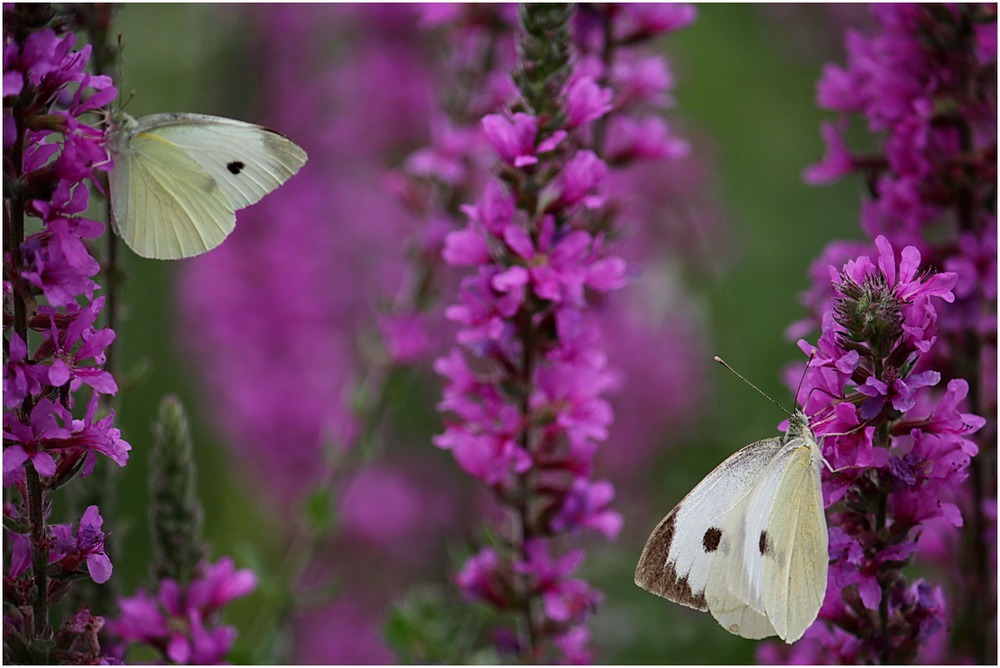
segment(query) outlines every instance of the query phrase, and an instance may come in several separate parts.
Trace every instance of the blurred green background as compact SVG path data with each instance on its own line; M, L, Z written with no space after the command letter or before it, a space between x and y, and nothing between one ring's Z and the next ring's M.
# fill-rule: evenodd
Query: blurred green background
M814 89L823 61L841 61L840 22L830 20L830 9L823 6L704 5L694 25L664 40L678 82L671 120L714 160L714 193L728 212L728 261L690 287L699 301L708 340L705 348L721 356L784 405L793 401L779 380L780 369L798 357L798 349L783 336L786 327L804 314L796 297L807 286L806 269L827 242L839 238L862 238L857 223L857 187L850 182L822 189L804 185L800 171L823 154L818 125L826 115L814 107ZM144 583L149 555L146 530L146 474L151 420L163 393L178 393L191 412L199 467L199 487L206 509L206 534L214 545L214 555L233 554L242 566L251 552L273 560L280 554L269 519L255 511L255 491L231 474L224 449L199 403L198 376L175 346L174 263L143 260L124 250L128 282L123 299L128 305L118 342L124 375L144 369L133 386L123 384L118 424L133 446L131 462L122 473L117 516L105 526L113 526L120 546L114 557L119 583L127 593ZM582 573L604 591L604 601L593 624L598 662L723 663L752 661L755 643L730 636L709 617L653 597L632 585L633 568L649 529L711 468L742 445L773 433L782 415L721 367L705 364L710 390L700 415L692 416L691 442L673 449L657 471L655 497L644 526L628 526L615 544L595 547ZM253 96L242 53L247 46L232 17L238 6L133 4L121 7L115 27L124 38L122 98L134 93L126 109L135 116L162 111L200 112L253 120ZM253 597L236 603L229 618L242 628L257 604Z

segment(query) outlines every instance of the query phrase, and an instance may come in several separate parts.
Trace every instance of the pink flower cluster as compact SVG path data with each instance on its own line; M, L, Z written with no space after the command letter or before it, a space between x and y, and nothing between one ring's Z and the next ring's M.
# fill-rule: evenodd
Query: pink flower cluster
M118 94L108 77L87 74L90 45L74 52L75 36L47 29L29 34L22 45L7 39L4 51L4 96L27 96L30 101L16 116L5 106L5 155L19 149L21 161L15 175L25 192L24 214L41 219L42 229L23 238L19 247L5 254L5 305L16 299L34 305L36 293L46 300L24 315L25 327L42 333L42 340L30 351L25 332L9 332L10 357L3 370L4 406L25 409L4 414L5 437L17 444L4 456L4 484L9 487L23 478L22 464L29 459L43 476L54 476L58 469L75 474L78 459L94 452L103 452L123 467L129 448L113 425L113 416L95 421L93 404L84 421L73 421L69 413L75 394L83 385L92 389L92 405L98 394L114 395L118 388L111 374L104 370L105 350L114 340L114 331L94 328L105 299L93 297L97 284L90 278L100 270L100 263L90 255L84 240L98 237L104 230L103 224L79 215L85 212L90 194L85 182L95 180L96 171L110 168L101 133L78 118L109 103ZM82 307L77 300L82 297L87 301Z
M980 450L971 436L984 425L985 419L961 410L969 385L959 378L949 381L943 393L935 391L942 374L933 370L913 371L922 356L937 341L936 302L954 300L955 273L931 274L921 268L920 254L912 245L903 249L898 264L892 245L881 235L876 240L877 256L862 255L831 274L837 295L832 311L825 313L821 337L815 346L800 340L801 349L811 355L801 389L816 434L823 437L824 455L837 472L824 476L824 500L829 507L831 568L827 597L819 617L831 624L815 624L791 651L790 661L817 661L834 653L849 662L913 658L947 622L942 589L921 580L909 585L898 568L917 552L919 532L935 520L962 526L962 514L951 498L969 474L970 461Z
M872 38L850 30L846 37L848 66L826 65L818 86L817 102L820 107L842 113L841 119L822 125L828 153L822 162L806 170L805 177L810 183L827 183L855 171L866 171L874 197L862 209L861 227L871 236L881 233L904 244L923 244L925 228L945 215L956 205L961 188L973 188L976 202L985 195L985 185L995 180L996 102L994 69L996 62L996 12L986 7L902 5L872 7L882 30ZM850 114L864 117L868 132L885 134L884 154L864 155L847 147L844 136Z
M818 87L818 104L842 115L822 128L828 156L805 172L806 181L823 184L855 171L866 176L871 197L862 203L861 227L876 243L832 242L812 267L813 286L804 297L811 316L789 329L794 337L820 326L817 345L799 344L811 357L801 388L817 434L825 434L824 454L837 471L825 479L824 492L830 512L831 586L819 617L831 623L814 625L785 658L795 662L825 661L834 656L846 662L953 661L944 629L957 624L946 587L921 580L908 584L901 567L915 559L940 562L952 585L969 589L953 596L981 600L984 586L996 590L985 556L996 552L987 542L995 512L995 477L979 470L976 455L994 441L995 423L979 416L995 415L996 251L996 8L983 5L883 5L872 8L880 29L874 37L847 33L848 66L827 65ZM850 150L844 138L852 115L864 118L868 130L881 136L882 154ZM981 609L968 617L970 645L950 650L980 656L996 626ZM959 529L972 533L965 556L942 546L957 541ZM761 658L778 660L782 652L765 647ZM948 562L974 565L958 572ZM789 371L789 383L798 383L799 372Z
M116 380L103 367L115 331L95 327L105 300L93 296L100 287L93 279L102 266L90 253L86 242L103 234L104 224L85 217L89 198L88 181L97 185L97 174L110 168L102 131L81 120L84 115L101 109L118 95L109 77L89 74L90 45L76 50L76 37L35 20L51 9L5 4L3 64L4 128L4 363L3 378L4 486L13 502L5 506L5 531L12 552L5 580L5 648L12 647L9 659L29 663L72 657L73 661L98 660L102 653L95 634L104 622L84 609L68 619L52 640L48 607L61 599L77 576L87 573L98 584L109 580L113 568L104 547L103 521L96 505L86 509L76 532L68 524L48 524L52 493L81 473L91 473L98 453L124 467L131 447L114 426L114 412L98 418L99 398L117 394ZM73 417L72 410L85 387L87 401L82 420ZM35 571L38 563L49 564L44 574Z
M101 530L104 521L97 507L92 505L87 508L80 520L78 531L74 532L71 525L49 525L53 547L49 554L49 563L56 566L50 568L54 573L66 577L78 573L81 566L85 564L90 577L95 583L102 584L110 579L113 568L104 546L105 533ZM18 534L13 534L11 542L11 557L7 576L23 587L27 582L17 578L30 568L30 544L27 538ZM5 506L5 515L13 516L13 509ZM65 579L61 584L57 581L56 586L67 587Z
M583 52L560 92L562 123L551 123L554 113L531 110L486 114L481 121L483 135L499 158L499 179L487 183L475 203L464 208L467 226L446 236L442 255L450 266L471 268L462 281L457 303L445 310L446 316L461 326L456 336L459 346L434 364L446 383L439 408L446 413L445 430L434 443L451 451L462 469L489 487L505 516L501 546L482 548L455 577L468 599L485 601L502 610L528 610L521 626L530 630L525 637L501 633L508 650L534 661L553 657L573 662L588 660L586 619L601 597L586 582L570 577L584 556L581 550L555 556L557 538L588 527L614 539L621 527L621 516L609 506L615 495L610 482L593 479L593 461L598 444L607 439L613 411L604 396L618 381L608 365L596 312L627 281L625 260L608 252L607 229L615 227L608 188L609 164L598 154L623 145L629 122L660 127L645 139L659 139L658 148L619 150L612 156L624 164L642 158L677 158L687 146L670 135L661 119L645 110L651 98L662 97L667 86L663 68L625 49L610 63L586 52L587 44L607 44L625 25L659 25L652 17L672 17L681 25L694 18L690 7L674 7L651 13L611 10L606 14L582 15L575 25ZM526 72L550 66L523 61L518 66Z
M256 588L256 577L252 571L235 569L233 561L227 557L214 564L202 563L196 576L190 583L183 585L169 578L161 579L157 595L151 596L141 589L132 597L120 599L121 616L108 623L108 627L123 639L151 646L160 652L165 659L175 664L218 664L224 662L236 637L236 629L219 623L220 611L233 600L248 595Z

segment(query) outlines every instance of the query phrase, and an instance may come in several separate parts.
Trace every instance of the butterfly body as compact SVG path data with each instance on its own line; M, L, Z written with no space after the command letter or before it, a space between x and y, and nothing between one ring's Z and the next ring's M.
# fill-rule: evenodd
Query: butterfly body
M164 113L136 118L123 114L109 138L108 147L115 164L110 176L112 223L114 230L134 252L144 257L159 259L177 259L198 255L218 246L235 228L235 211L255 203L289 179L306 161L306 152L281 134L253 124L231 119L196 114Z
M785 435L752 443L735 453L704 478L656 527L647 542L636 569L635 583L652 593L696 609L710 612L724 628L735 634L753 639L777 635L790 644L801 637L817 616L826 591L828 563L828 539L821 488L822 454L803 413L796 411Z

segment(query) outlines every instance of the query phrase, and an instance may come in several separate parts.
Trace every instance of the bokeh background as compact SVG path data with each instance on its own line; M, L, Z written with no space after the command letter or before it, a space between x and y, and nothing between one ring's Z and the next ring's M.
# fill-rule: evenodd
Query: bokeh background
M794 401L780 381L781 369L801 355L784 330L803 314L797 294L807 287L807 266L831 239L861 239L857 221L859 183L846 182L822 189L803 184L800 171L822 155L819 124L825 115L814 107L814 88L824 61L843 61L843 28L867 25L866 8L813 5L704 5L693 25L662 40L677 80L671 123L691 141L704 170L703 188L721 223L677 276L702 360L686 360L697 383L675 391L694 393L698 401L659 436L662 445L646 466L614 476L626 527L614 544L591 543L582 574L604 592L605 599L592 624L598 662L721 663L752 661L755 643L726 634L710 617L655 598L632 585L634 565L651 528L708 471L737 448L774 432L783 415L710 359L718 353L782 404ZM248 471L223 433L203 367L185 344L199 336L198 323L178 314L177 285L185 263L147 261L125 252L127 314L117 334L124 378L118 424L133 446L131 462L122 473L118 507L106 525L114 528L119 550L114 556L118 582L126 593L147 582L146 475L151 420L164 393L179 394L191 413L199 468L198 486L206 509L206 531L215 555L232 554L240 565L261 569L262 590L234 604L228 615L241 631L234 658L256 656L252 629L275 595L268 591L268 573L280 565L294 515L269 499L268 481ZM287 38L279 24L268 35L242 6L133 4L121 7L115 24L124 41L121 91L133 116L166 111L200 112L270 123L261 110L280 108L281 100L259 100L259 53ZM361 551L372 571L406 574L390 594L403 598L415 587L447 581L452 551L467 543L468 530L451 534L432 531L406 533L406 541L433 541L399 550L360 536L360 548L347 534L334 549ZM408 457L444 477L462 478L456 464L428 440L439 430L432 407L441 392L435 374L423 368L405 377L392 391L400 407L388 429L404 429ZM354 618L348 614L303 621L286 641L290 647L307 642L294 634L316 626L331 638ZM330 111L308 107L285 111L283 118L303 118L301 125L277 128L309 149L313 137L299 136L314 115ZM326 660L336 662L393 656L356 654L331 640ZM652 361L690 353L667 347L644 350ZM417 567L399 565L410 549L432 554ZM346 319L336 324L346 332L360 332L371 323ZM413 118L407 109L383 110L374 118ZM340 578L355 579L358 562L333 560L345 566ZM275 444L274 458L285 457L295 444ZM329 7L309 6L321 23ZM359 44L369 36L361 31L351 37ZM614 430L606 448L617 448ZM274 328L289 328L295 323L275 322ZM364 600L363 589L350 595ZM241 346L238 334L229 345ZM381 590L371 600L385 600ZM385 11L410 12L399 6Z

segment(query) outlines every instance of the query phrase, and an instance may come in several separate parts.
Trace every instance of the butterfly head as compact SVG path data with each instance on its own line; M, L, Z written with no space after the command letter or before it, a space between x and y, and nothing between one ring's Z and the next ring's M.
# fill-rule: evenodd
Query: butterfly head
M128 144L131 139L136 133L138 129L138 122L133 116L121 110L117 110L111 114L109 126L110 130L107 136L108 140L108 148L113 152L122 152L127 150Z
M789 417L789 424L785 434L784 441L787 442L795 438L806 438L810 440L815 440L810 425L808 416L801 409L796 409L793 414Z
M118 131L128 133L134 133L138 126L137 120L131 115L124 111L119 109L114 112L112 118L112 126Z

